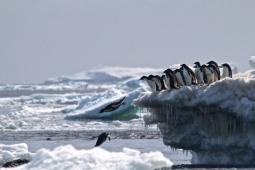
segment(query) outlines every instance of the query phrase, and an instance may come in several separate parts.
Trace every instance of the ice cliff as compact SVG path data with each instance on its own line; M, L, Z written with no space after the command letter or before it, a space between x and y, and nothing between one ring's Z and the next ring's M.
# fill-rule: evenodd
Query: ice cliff
M144 118L146 125L157 124L163 136L163 143L172 147L192 151L192 163L199 164L254 164L255 158L255 69L244 73L235 75L233 79L228 78L218 81L207 86L188 86L175 90L151 93L147 93L135 101L135 105L150 113Z

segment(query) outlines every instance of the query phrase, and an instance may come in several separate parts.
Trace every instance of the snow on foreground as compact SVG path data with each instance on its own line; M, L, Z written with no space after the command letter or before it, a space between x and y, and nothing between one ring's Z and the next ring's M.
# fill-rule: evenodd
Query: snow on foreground
M6 149L3 155L3 158L0 157L1 166L8 161L19 159L26 159L30 160L30 156L32 156L32 159L30 163L15 168L13 169L20 170L25 170L29 169L38 170L53 170L57 169L59 170L74 169L99 170L120 169L125 170L134 169L139 170L150 169L154 169L168 166L172 166L172 162L163 156L164 155L160 152L141 153L136 150L124 148L122 152L110 152L101 148L96 148L88 150L77 150L71 145L62 146L58 147L51 151L46 149L42 149L38 151L34 154L28 153L26 144L20 144L16 145L3 146L1 147ZM7 156L9 151L9 155L15 155L7 159L6 154ZM17 150L24 152L18 152L19 154L16 153Z
M11 145L6 145L0 144L0 167L6 163L15 160L20 159L31 160L31 155L28 151L28 147L27 144L23 143L19 144Z

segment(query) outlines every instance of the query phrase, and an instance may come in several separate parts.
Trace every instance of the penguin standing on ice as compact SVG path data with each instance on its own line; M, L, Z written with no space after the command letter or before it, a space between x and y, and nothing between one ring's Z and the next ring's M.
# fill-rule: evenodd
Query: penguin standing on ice
M164 82L162 78L160 76L156 75L157 76L153 76L152 79L156 84L158 88L157 91L165 90L166 88L164 84Z
M178 86L185 86L186 84L185 78L181 69L175 69L174 72L176 76L178 84Z
M175 89L176 89L180 88L178 84L177 79L175 73L170 69L168 69L164 71L165 75L165 80L168 81L169 87L170 85L169 89L172 89L170 88Z
M221 65L223 69L223 73L222 76L223 78L228 77L232 78L232 70L229 64L225 63Z
M212 82L214 82L220 79L219 78L220 76L218 70L217 72L217 67L214 65L209 64L208 66L207 64L207 68L211 71L212 74L213 72L212 78Z
M169 89L167 90L171 89L170 80L168 76L166 75L162 75L161 78L163 79L166 89Z
M147 76L143 76L139 79L145 81L149 86L152 92L156 92L157 91L157 87L156 83L152 80L153 75L149 75L147 78Z
M207 64L212 67L209 68L215 72L214 74L215 76L214 81L220 80L221 79L219 66L217 65L219 64L214 61L209 61Z
M205 82L204 81L204 77L203 70L200 64L200 62L195 62L194 65L195 71L195 75L197 80L197 84L204 84Z
M107 139L108 137L109 142L111 140L110 135L108 133L104 132L105 133L100 134L98 137L97 141L95 145L95 147L99 146L104 143Z
M202 65L201 67L203 71L204 79L204 83L209 84L214 82L214 72L206 65Z
M186 83L186 85L196 85L197 83L196 77L195 74L192 69L189 68L186 64L182 64L181 67L181 69L183 73Z

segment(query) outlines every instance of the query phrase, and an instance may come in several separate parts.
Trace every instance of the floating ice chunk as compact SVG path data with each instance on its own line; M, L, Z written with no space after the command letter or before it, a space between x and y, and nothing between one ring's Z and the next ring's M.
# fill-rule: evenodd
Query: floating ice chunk
M19 144L11 145L6 145L0 144L0 166L1 166L8 162L19 159L27 160L31 160L31 155L28 151L28 147L27 144L23 143Z
M44 149L39 150L33 157L33 159L30 163L23 166L16 168L18 169L27 170L31 169L36 170L42 170L46 169L49 170L53 170L57 169L59 170L72 169L101 170L117 169L126 170L134 169L135 170L154 169L168 166L172 166L172 162L163 156L163 154L159 152L141 153L136 150L124 148L122 152L110 152L105 150L101 148L96 148L89 150L78 150L70 145L65 146L61 146L51 151Z
M132 104L134 99L136 99L141 95L141 91L138 89L126 95L128 96L123 96L123 95L117 98L116 97L109 100L103 101L84 110L82 108L81 110L66 116L67 119L94 119L120 119L124 120L138 117L138 109L133 106ZM110 105L117 102L117 101L121 101L121 102L117 108L112 110L106 109L104 108L106 108ZM107 111L102 111L105 110Z

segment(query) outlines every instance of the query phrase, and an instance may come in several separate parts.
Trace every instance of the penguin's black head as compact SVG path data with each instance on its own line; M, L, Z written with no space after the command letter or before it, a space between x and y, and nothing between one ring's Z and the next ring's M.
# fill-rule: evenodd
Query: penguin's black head
M148 78L150 80L156 76L153 75L149 75Z
M165 69L163 73L166 73L171 72L171 69L166 69L166 71Z
M224 63L220 65L223 67L228 67L226 68L231 69L231 67L228 63Z
M197 61L197 62L194 63L194 68L197 68L201 66L200 64L201 63Z
M219 65L214 61L210 61L206 63L209 64L217 66Z
M149 79L145 76L143 76L138 80L144 80Z
M182 71L179 69L175 69L174 72L175 73L180 72L178 71Z
M155 76L154 77L160 80L161 78L161 76L157 75Z

